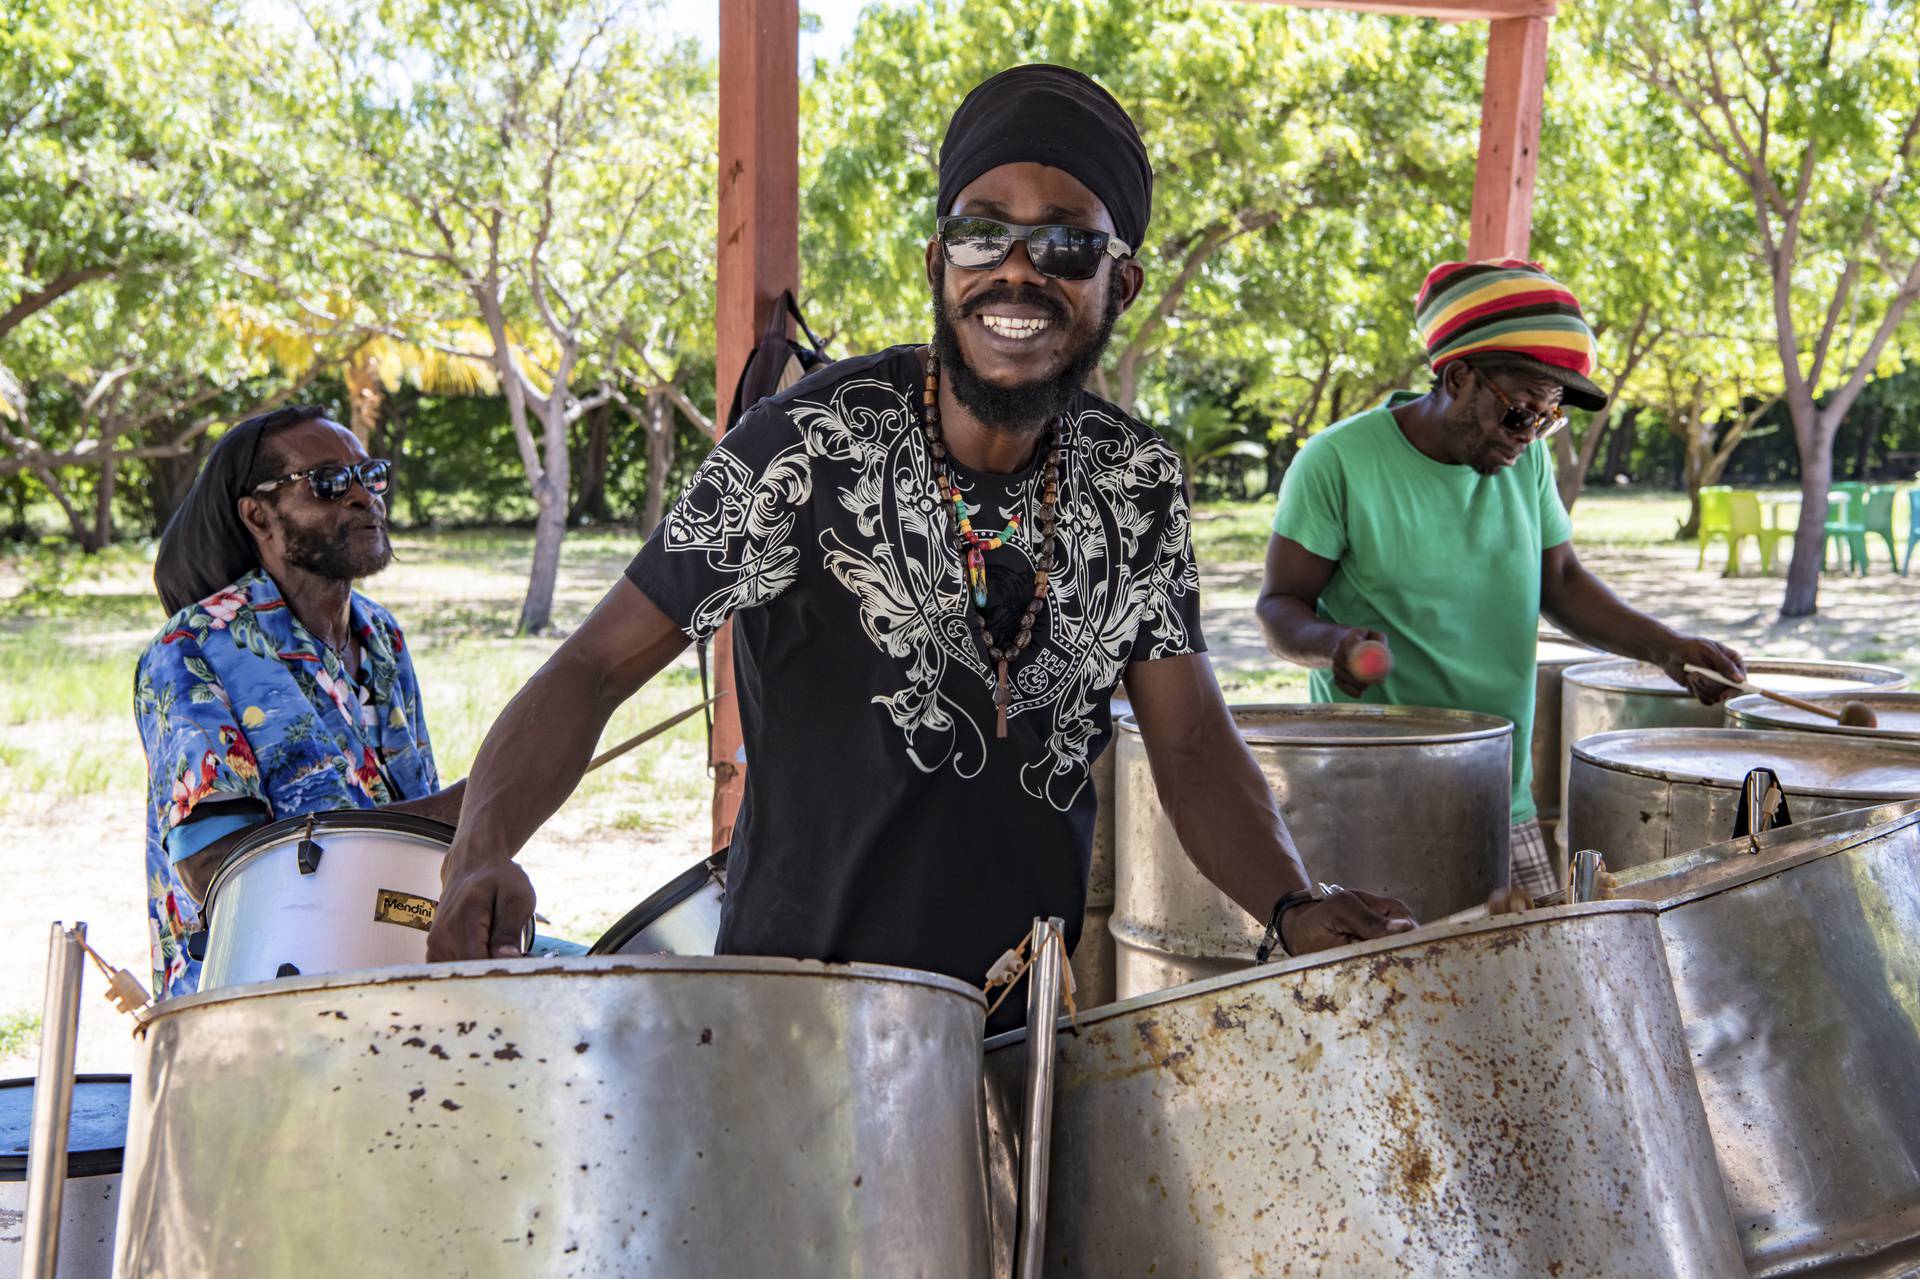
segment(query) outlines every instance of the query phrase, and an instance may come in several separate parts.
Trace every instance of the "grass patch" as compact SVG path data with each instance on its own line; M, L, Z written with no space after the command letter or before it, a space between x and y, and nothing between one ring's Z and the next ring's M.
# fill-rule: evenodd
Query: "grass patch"
M39 1040L42 1021L41 1014L23 1011L0 1014L0 1059L26 1055L35 1049Z

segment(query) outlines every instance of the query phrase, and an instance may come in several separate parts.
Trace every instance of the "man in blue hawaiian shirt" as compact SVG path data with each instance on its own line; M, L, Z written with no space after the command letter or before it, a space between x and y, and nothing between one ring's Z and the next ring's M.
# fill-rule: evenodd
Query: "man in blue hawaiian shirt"
M149 765L146 860L152 964L156 990L163 998L195 990L201 965L187 953L185 938L199 927L199 905L223 859L249 830L263 823L326 810L382 807L456 822L464 783L440 790L410 654L394 617L352 587L391 561L384 497L390 481L388 462L369 458L355 437L316 406L296 406L253 417L225 433L162 538L155 568L156 587L172 615L138 662L134 709Z

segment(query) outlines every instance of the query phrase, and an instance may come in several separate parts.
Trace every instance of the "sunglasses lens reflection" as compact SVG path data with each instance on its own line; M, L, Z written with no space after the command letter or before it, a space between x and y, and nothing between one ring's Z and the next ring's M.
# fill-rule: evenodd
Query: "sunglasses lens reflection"
M998 265L1010 250L1014 238L1004 225L987 219L951 219L942 227L941 236L944 251L949 264L964 269L986 269Z

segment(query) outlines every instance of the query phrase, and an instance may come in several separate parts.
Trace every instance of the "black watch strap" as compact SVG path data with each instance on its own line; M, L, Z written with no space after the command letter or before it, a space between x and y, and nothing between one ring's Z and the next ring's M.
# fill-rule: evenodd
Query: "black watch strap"
M1269 917L1263 937L1255 952L1256 963L1266 963L1277 947L1284 956L1292 957L1292 952L1286 946L1282 936L1281 927L1282 918L1287 910L1310 901L1324 900L1326 894L1316 886L1283 895L1275 904Z

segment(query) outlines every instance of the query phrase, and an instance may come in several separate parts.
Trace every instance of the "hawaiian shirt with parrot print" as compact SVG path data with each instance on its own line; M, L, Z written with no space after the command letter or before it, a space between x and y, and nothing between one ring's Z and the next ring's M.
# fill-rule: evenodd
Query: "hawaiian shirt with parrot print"
M200 847L182 828L200 820L220 821L223 831L327 810L366 808L427 796L439 788L414 670L398 624L388 612L356 591L351 598L351 620L363 654L357 680L334 652L300 624L268 574L258 570L173 616L138 661L133 708L150 769L146 823L146 868L151 956L156 996L170 997L195 991L201 965L187 954L186 937L200 927L199 910L177 875L174 860Z

